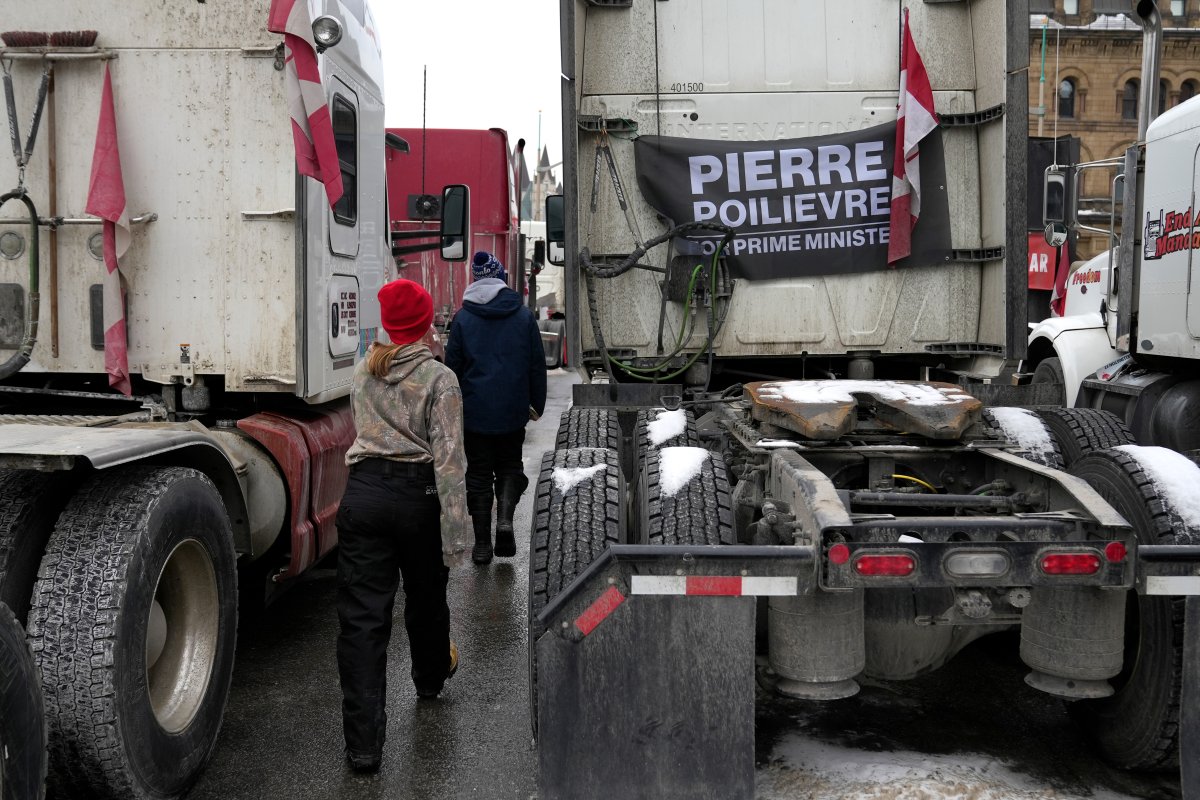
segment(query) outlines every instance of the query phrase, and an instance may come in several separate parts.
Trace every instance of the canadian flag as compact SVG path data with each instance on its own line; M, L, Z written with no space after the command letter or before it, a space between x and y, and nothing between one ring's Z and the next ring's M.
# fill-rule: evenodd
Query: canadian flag
M128 366L127 339L123 295L118 261L132 241L120 162L110 69L106 65L89 189L85 212L103 218L103 252L106 274L103 285L104 360L110 386L127 395L132 395Z
M312 21L308 0L272 0L267 27L269 31L282 34L289 54L285 62L285 75L298 172L323 182L331 206L343 195L343 187L337 152L326 95L321 83L315 44L312 35Z
M887 261L890 266L911 254L911 234L920 213L919 142L937 127L938 119L934 111L933 94L925 68L912 38L907 7L904 13L900 69L898 113L891 199L890 229Z

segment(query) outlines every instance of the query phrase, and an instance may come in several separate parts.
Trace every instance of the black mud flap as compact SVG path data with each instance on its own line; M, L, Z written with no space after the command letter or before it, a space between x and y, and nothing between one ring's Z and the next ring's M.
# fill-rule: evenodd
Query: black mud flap
M1182 696L1180 711L1180 759L1182 795L1185 800L1200 800L1200 596L1190 596L1186 602L1184 634L1185 638Z
M754 797L755 595L811 591L812 557L810 548L675 547L615 546L585 571L538 615L546 629L536 643L540 799L548 800L610 800L615 797L666 800L750 800Z
M754 598L706 598L702 603L686 597L654 597L626 601L589 634L574 642L550 631L538 640L540 773L541 796L547 800L583 800L628 797L734 800L754 797Z

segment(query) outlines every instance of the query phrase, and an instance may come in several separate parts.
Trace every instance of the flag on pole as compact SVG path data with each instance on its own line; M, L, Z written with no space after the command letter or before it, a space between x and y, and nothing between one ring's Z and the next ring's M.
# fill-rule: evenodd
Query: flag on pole
M110 386L127 395L131 395L124 302L118 261L132 241L120 162L110 70L106 63L88 196L85 211L103 219L103 252L106 274L103 285L104 362Z
M933 94L926 71L911 34L907 7L904 12L899 85L898 114L891 200L890 229L887 261L889 265L910 255L912 230L920 215L920 195L919 142L937 127L938 120L934 110Z
M288 56L285 61L285 76L298 172L323 182L331 206L343 195L343 186L329 109L320 77L308 0L272 0L267 27L269 31L283 34Z
M1066 256L1066 244L1055 249L1055 275L1050 304L1052 316L1060 317L1065 315L1066 285L1067 274L1070 270L1070 265Z

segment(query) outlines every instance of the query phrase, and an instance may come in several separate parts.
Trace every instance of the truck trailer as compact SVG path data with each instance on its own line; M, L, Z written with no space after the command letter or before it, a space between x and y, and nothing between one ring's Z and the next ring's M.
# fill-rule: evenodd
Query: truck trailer
M329 554L338 541L333 519L347 476L343 455L355 436L349 401L353 368L381 332L376 291L397 275L388 238L384 150L403 144L384 129L380 35L365 0L151 4L134 12L127 3L69 1L7 8L1 55L14 159L0 164L0 222L0 361L0 598L25 625L45 700L50 789L55 797L170 798L184 794L209 758L219 733L232 673L239 601L248 609ZM289 106L289 67L305 45L319 75L302 74L314 131L325 113L337 161L323 161L320 182L301 173L304 110ZM440 201L456 220L441 241L465 259L467 191L455 186ZM291 9L287 39L268 29L268 7ZM0 741L7 754L38 753L40 736ZM115 246L123 233L120 206L128 210L128 249Z
M936 670L972 641L992 632L1017 631L1029 687L1063 698L1107 759L1125 768L1172 768L1178 764L1184 594L1194 593L1199 522L1178 486L1200 479L1193 461L1135 445L1122 420L1097 408L1036 410L1057 398L1045 383L1018 385L1017 364L1026 354L1027 257L1026 195L1028 8L1025 2L731 2L727 0L562 0L564 196L547 201L547 241L563 245L568 362L583 375L539 473L531 535L530 606L531 720L538 743L541 797L753 797L755 684L785 696L832 702L857 693L860 679L904 680ZM933 116L927 135L905 139Z

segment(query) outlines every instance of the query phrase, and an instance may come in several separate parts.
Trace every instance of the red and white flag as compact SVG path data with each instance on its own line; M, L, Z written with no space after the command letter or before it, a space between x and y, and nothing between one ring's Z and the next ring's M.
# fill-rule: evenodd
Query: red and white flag
M131 240L131 234L120 162L110 70L106 64L89 189L85 212L103 218L103 252L106 274L103 285L104 360L110 386L127 395L132 395L128 364L125 314L118 259L126 252Z
M343 195L343 188L335 141L325 92L321 82L312 30L312 21L308 0L272 0L267 29L284 35L284 42L289 54L285 62L285 75L298 172L323 182L331 206Z
M908 22L908 9L904 9L904 18L900 69L898 115L891 200L890 231L887 262L891 265L911 254L911 235L920 213L920 195L919 142L937 127L938 119L934 111L933 94L925 68L913 40Z

